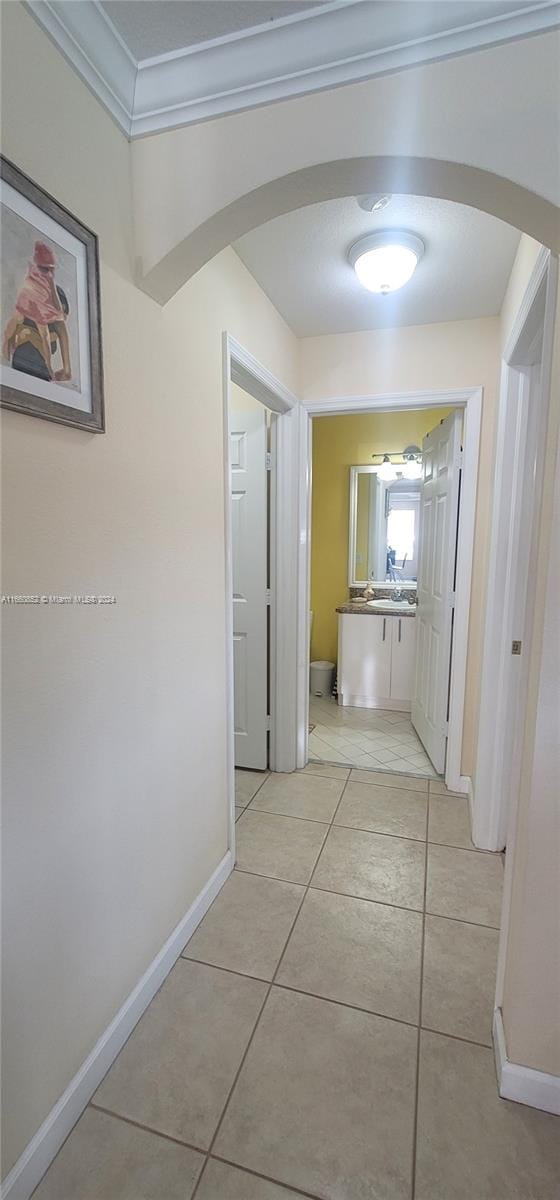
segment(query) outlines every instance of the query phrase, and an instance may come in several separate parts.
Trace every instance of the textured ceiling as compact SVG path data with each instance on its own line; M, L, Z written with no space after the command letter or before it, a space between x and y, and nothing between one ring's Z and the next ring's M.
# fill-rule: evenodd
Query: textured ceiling
M386 209L376 214L364 212L353 197L312 205L266 223L233 243L237 253L295 333L300 337L491 316L499 312L519 240L520 232L495 218L468 207L451 202L421 197L394 196ZM379 229L404 229L419 235L427 248L411 281L400 291L384 297L367 292L359 283L346 258L349 246L359 237Z
M327 0L239 0L102 0L102 6L134 57L136 61L239 32L245 29L299 13L306 10L322 6Z

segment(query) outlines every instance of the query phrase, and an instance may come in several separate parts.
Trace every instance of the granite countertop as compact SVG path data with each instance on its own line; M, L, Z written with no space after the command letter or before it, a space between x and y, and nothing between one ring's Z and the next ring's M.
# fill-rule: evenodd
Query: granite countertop
M416 614L416 607L411 605L409 610L403 609L396 609L388 598L386 608L375 608L370 606L366 603L346 603L336 608L336 612L340 614L365 615L379 615L384 616L389 615L393 617L414 618Z

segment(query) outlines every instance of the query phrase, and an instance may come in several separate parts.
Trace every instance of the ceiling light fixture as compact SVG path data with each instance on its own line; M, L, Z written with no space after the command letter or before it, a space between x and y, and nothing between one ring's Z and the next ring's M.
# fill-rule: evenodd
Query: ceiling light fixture
M411 278L424 252L424 244L418 236L409 233L389 230L372 234L360 239L350 247L348 258L361 284L367 289L375 293L386 294L402 288Z

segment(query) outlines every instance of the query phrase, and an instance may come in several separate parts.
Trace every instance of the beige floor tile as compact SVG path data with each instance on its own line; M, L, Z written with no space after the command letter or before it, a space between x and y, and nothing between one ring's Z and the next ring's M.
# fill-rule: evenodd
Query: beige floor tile
M210 1158L197 1193L197 1200L301 1200L301 1194L296 1194L291 1190L240 1169Z
M346 781L350 772L350 768L334 766L318 762L310 761L305 768L297 773L301 775L306 775L310 774L338 780Z
M204 1161L202 1154L91 1108L87 1108L34 1194L34 1200L164 1200L190 1200Z
M266 984L180 958L152 1002L95 1095L96 1103L142 1124L202 1148L209 1147L230 1088L256 1022L267 988Z
M428 778L413 775L393 773L386 771L375 771L373 779L371 772L356 769L351 771L350 782L371 783L409 790L420 791L427 794L428 788Z
M503 872L499 855L429 844L428 851L428 863L426 911L434 914L498 928L500 923Z
M327 822L331 821L344 787L344 781L299 773L270 775L251 803L251 809L313 820Z
M429 789L430 791L430 795L436 795L453 796L461 798L464 798L461 793L455 793L448 790L444 781L438 778L430 779Z
M244 805L243 807L236 805L235 808L235 821L237 822L242 813L246 810L245 809Z
M471 830L468 798L464 797L456 797L450 795L430 795L429 810L428 840L431 842L470 849L474 849L470 834Z
M283 950L304 892L303 886L234 871L183 952L186 957L271 981Z
M408 908L421 910L423 906L425 859L425 846L421 842L332 826L331 830L312 879L312 886Z
M415 1200L557 1200L560 1165L560 1121L555 1117L519 1104L501 1100L497 1091L492 1050L423 1031L421 1038L419 1089L418 1142Z
M250 809L245 811L237 825L236 849L237 857L236 865L239 869L296 883L308 883L319 852L328 831L326 824L254 811Z
M261 786L268 776L268 771L262 772L236 768L235 773L235 786L236 804L240 806L246 806Z
M290 939L277 979L278 983L413 1023L418 1022L422 926L422 914L363 900L312 890L307 895Z
M426 920L423 979L422 1024L427 1028L488 1045L492 1044L492 1028L499 930L428 916Z
M216 1142L216 1153L291 1186L330 1200L356 1200L360 1197L409 1200L413 1127L416 1031L409 1026L312 997L273 988L233 1093Z
M424 793L373 784L355 783L349 782L335 818L335 824L422 840L426 840L427 797Z

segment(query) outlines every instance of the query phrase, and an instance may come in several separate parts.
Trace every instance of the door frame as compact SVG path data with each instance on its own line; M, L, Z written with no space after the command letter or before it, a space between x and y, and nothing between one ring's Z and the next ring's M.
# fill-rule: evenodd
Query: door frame
M293 698L296 688L296 672L298 641L295 616L297 602L298 566L301 556L297 534L299 503L297 490L301 404L297 397L228 332L222 333L222 364L224 491L226 706L226 760L229 834L228 839L229 848L235 855L235 783L232 526L231 513L230 383L235 383L278 416L272 430L270 541L271 601L270 624L270 769L277 771L294 771L296 764L296 734Z
M483 386L478 385L460 389L423 391L339 397L302 402L310 427L314 416L343 415L462 406L464 412L462 482L459 521L455 610L451 672L450 705L445 780L449 790L470 794L471 782L469 777L461 774L461 766L472 567L473 559L480 434L482 412ZM299 627L308 631L308 615L310 604L311 471L311 431L305 438L308 448L305 478L300 468L300 491L306 483L307 493L305 543L307 547L307 572L300 571L300 592L298 606ZM298 703L298 766L305 766L308 755L308 710ZM304 662L298 663L298 671L304 671L306 691L309 674L309 640L307 632L307 651Z
M509 704L513 681L521 704L516 719L521 729L525 709L524 695L535 604L534 592L528 585L538 543L550 398L554 328L559 261L543 246L538 254L508 340L503 350L496 442L496 477L492 515L477 749L472 799L473 840L479 848L496 851L511 847L518 799L515 781L513 791L503 771L503 756L511 752L506 743L511 718ZM534 345L542 339L540 381L533 389L528 378ZM510 646L514 638L522 641L522 656L513 665ZM530 533L520 539L520 512L530 517ZM524 597L516 622L514 615L513 598ZM527 436L531 446L529 468L527 460ZM517 666L516 678L511 674Z

